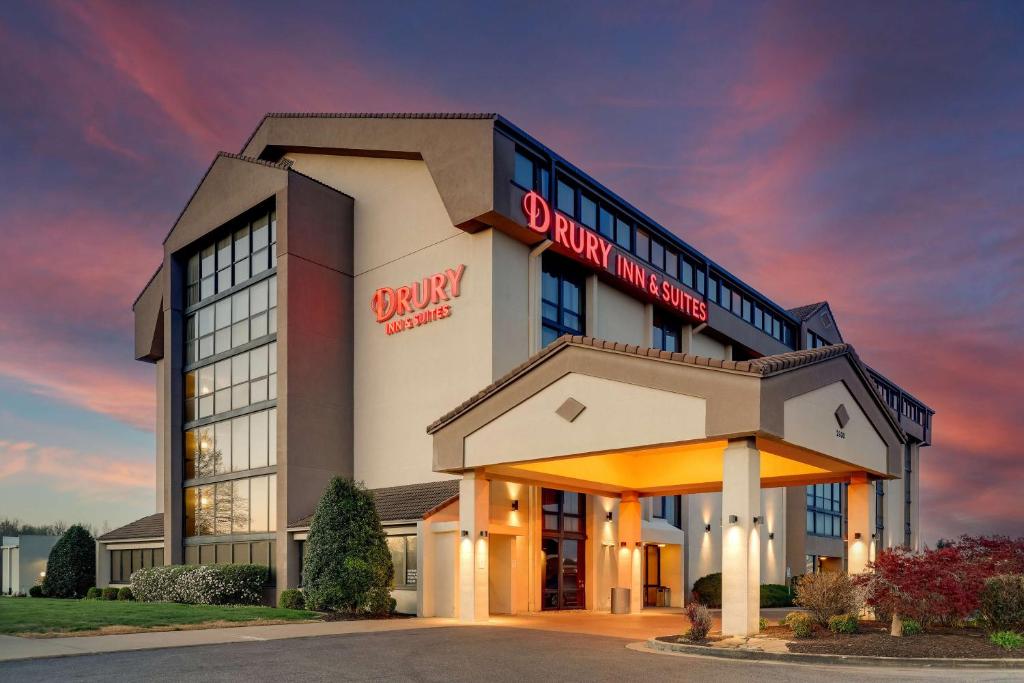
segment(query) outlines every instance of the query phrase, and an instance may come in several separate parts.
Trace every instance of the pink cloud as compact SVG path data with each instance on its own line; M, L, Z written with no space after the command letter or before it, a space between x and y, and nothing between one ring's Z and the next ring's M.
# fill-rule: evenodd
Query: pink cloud
M74 492L89 498L110 498L117 499L132 495L140 490L151 490L155 481L151 462L120 460L107 455L46 446L28 442L0 441L0 476L0 480L25 479L35 482L44 481L57 491Z

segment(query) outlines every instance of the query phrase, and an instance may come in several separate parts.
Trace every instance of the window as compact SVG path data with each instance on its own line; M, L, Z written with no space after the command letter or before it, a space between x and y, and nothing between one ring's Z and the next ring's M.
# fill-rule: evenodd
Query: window
M417 547L417 537L413 535L387 536L387 542L391 555L394 572L394 588L415 588L418 582Z
M742 317L748 322L752 322L752 304L750 300L745 297L742 302Z
M256 564L269 568L267 586L275 586L276 576L274 559L275 555L275 542L271 540L241 542L190 544L185 547L184 563L192 565L221 563L222 564Z
M665 271L670 276L678 279L678 273L679 257L675 252L669 249L666 249L665 254Z
M664 271L665 269L665 246L656 240L651 240L651 263L656 267Z
M532 160L521 153L517 151L515 155L515 162L513 179L515 183L524 188L532 190L535 189L534 181L534 164Z
M277 395L277 343L273 342L236 355L213 364L185 373L185 421L189 422L276 399Z
M584 292L583 277L577 272L569 268L567 264L545 257L542 276L542 345L546 346L564 334L580 335L584 333Z
M185 431L185 479L200 478L276 465L276 446L277 408L261 411Z
M725 281L721 281L719 286L720 288L720 292L718 302L721 306L727 310L730 310L731 304L731 291L728 285Z
M681 282L691 288L695 288L695 278L694 278L696 266L692 261L684 257L682 263Z
M188 260L186 271L186 305L191 307L216 294L227 290L276 266L276 214L273 209L260 214L254 221L241 221L241 226L218 240L203 247Z
M570 217L575 217L575 191L573 187L561 180L557 181L557 209Z
M619 246L628 251L632 248L632 227L630 223L621 219L616 219L616 229L615 241Z
M164 565L163 548L146 548L140 549L110 550L110 583L119 584L129 584L131 574L140 569Z
M600 234L610 240L615 240L615 219L612 213L602 206L599 211L599 225L598 227Z
M197 310L186 318L186 350L185 365L189 366L217 354L221 354L248 343L276 333L277 329L277 279L276 275L259 282L215 303Z
M810 485L806 487L807 527L807 533L820 536L835 537L841 537L843 533L842 484L838 483Z
M580 204L580 222L592 229L598 228L597 217L597 205L595 201L585 195L581 195Z
M650 235L645 231L637 228L635 240L636 243L635 252L637 256L646 261L650 261L651 257L650 252Z
M814 349L826 346L828 346L830 343L812 331L808 331L806 341L806 349Z
M266 476L245 478L185 488L185 536L191 537L196 536L221 535L271 532L276 530L276 474Z
M652 338L653 348L677 353L681 351L681 323L675 319L656 310L654 317L653 332Z

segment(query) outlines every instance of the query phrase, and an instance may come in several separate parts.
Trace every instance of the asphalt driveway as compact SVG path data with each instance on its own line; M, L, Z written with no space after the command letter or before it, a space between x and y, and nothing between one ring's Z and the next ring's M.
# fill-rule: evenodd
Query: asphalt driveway
M453 627L277 640L18 661L0 664L0 681L99 681L122 680L169 681L333 681L342 680L524 682L544 679L563 681L757 681L763 683L775 681L880 680L954 680L991 681L1024 680L1024 673L1009 672L867 669L737 662L712 659L649 654L626 649L628 640L603 636L491 626Z

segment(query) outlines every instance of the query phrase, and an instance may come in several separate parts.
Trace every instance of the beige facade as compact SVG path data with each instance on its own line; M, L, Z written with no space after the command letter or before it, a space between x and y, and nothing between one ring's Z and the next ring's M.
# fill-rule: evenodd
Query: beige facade
M820 305L806 321L755 297L759 312L785 325L755 330L751 312L734 302L731 310L687 288L708 305L706 321L671 319L685 359L636 355L655 344L652 328L665 303L574 257L557 238L528 229L521 205L526 190L512 181L520 148L536 145L499 117L362 116L268 116L239 155L219 155L166 240L164 263L136 301L136 357L156 366L158 491L166 563L182 562L196 544L272 543L277 592L298 584L303 524L330 476L351 476L374 489L459 480L458 497L418 517L387 524L388 534L416 538L415 582L395 589L402 610L471 620L550 607L549 549L557 547L557 563L578 552L579 596L559 579L556 600L580 600L585 609L610 609L612 587L631 587L634 610L661 599L680 606L699 577L724 569L733 580L741 567L747 584L784 582L804 572L807 556L847 558L845 535L807 535L805 485L852 481L849 508L859 516L855 527L872 548L904 543L904 454L911 453L911 544L917 543L918 447L929 440L930 412L921 426L897 410L851 350L832 351L789 371L767 371L755 360L801 349L809 329L828 342L842 342L835 324L822 326ZM183 375L191 366L183 360L184 325L197 306L185 302L185 261L260 205L276 210L276 334L277 398L260 406L276 408L276 460L262 469L188 478L183 469L184 431L220 417L188 422L183 412ZM270 531L190 536L185 524L185 490L255 475L277 477ZM626 352L572 343L556 353L544 352L548 264L564 261L579 271L584 309L578 333L632 347ZM874 496L875 481L885 482L883 537L874 540ZM558 492L565 527L556 535L547 527L552 490ZM497 381L484 400L439 423L437 417ZM372 307L402 291L411 310L390 315ZM747 602L729 628L743 631L757 608ZM584 197L606 191L572 171ZM436 275L443 296L419 308ZM730 539L738 534L751 541L739 555ZM580 493L585 514L577 519L571 494ZM444 304L445 314L406 324ZM837 430L837 406L844 406L848 421ZM248 286L240 282L210 302ZM661 243L685 253L666 236Z

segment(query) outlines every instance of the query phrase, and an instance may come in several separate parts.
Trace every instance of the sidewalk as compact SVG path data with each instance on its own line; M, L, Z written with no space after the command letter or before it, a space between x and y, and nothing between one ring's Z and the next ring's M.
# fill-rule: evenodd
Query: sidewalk
M0 662L36 658L190 646L271 640L357 633L387 632L460 625L457 620L442 618L411 618L407 619L345 621L202 629L94 636L44 638L28 638L0 635Z

